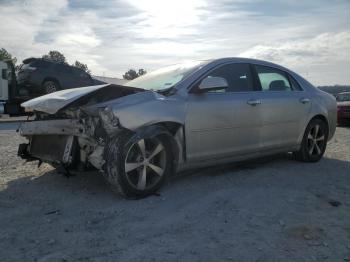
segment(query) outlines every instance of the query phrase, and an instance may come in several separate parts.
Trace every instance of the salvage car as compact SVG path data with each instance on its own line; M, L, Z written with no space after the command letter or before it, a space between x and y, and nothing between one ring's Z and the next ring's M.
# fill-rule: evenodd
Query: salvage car
M23 123L19 130L21 135L27 137L30 142L20 145L18 155L25 159L42 161L68 169L93 167L100 171L112 189L126 196L144 196L156 192L170 174L186 169L220 164L283 152L292 152L297 159L307 162L314 162L320 160L325 151L327 143L334 134L336 126L336 101L334 97L316 88L301 76L281 66L268 62L258 60L241 58L225 58L212 60L190 62L168 66L142 76L123 85L101 85L60 91L31 100L21 104L26 108L34 111L35 117L33 121Z
M350 122L350 92L343 92L338 94L337 94L336 98L337 102L337 116L338 124L342 125Z
M88 73L81 69L71 65L64 63L57 62L41 58L28 58L24 60L22 65L21 65L17 74L17 80L18 86L22 87L22 92L26 92L26 95L30 97L35 97L65 89L86 86L90 86L95 84L94 79Z

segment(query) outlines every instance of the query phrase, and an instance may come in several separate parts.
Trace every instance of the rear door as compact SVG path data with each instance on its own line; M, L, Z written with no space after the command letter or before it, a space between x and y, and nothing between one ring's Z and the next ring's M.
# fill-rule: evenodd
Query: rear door
M235 154L242 154L259 150L260 143L259 130L260 125L259 108L255 106L250 105L249 102L256 101L256 94L261 92L256 92L249 64L241 64L233 63L220 66L209 73L199 80L198 85L203 78L218 77L224 77L229 84L229 88L220 90L210 91L200 94L190 93L188 99L188 105L185 126L186 144L187 158L190 160L201 160L226 157Z
M300 134L303 133L306 124L305 122L311 108L311 101L307 92L303 91L299 84L286 72L283 71L276 68L260 65L254 65L256 75L261 85L261 91L259 97L261 101L260 108L262 125L260 132L262 147L266 149L271 148L275 148L296 145Z

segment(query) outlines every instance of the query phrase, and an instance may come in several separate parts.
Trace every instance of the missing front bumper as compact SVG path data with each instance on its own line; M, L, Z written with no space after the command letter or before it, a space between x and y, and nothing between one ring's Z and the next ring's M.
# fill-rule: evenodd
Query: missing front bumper
M28 139L30 143L20 145L18 153L20 157L29 161L34 160L38 160L52 164L58 164L71 167L82 166L87 168L91 165L98 169L102 169L104 162L103 158L104 142L104 133L100 131L102 129L99 122L96 123L90 119L57 119L55 120L44 120L28 122L23 123L19 129L20 134Z
M28 160L41 160L47 162L61 163L66 164L70 164L73 160L74 151L73 150L75 142L74 136L58 135L37 135L31 137L29 144L20 144L18 151L18 155L22 158Z

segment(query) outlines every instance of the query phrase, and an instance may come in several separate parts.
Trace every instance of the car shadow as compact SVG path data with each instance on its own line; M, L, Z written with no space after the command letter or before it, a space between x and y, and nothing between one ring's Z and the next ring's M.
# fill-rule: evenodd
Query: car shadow
M350 119L349 121L341 123L339 123L338 122L337 127L346 128L350 128Z
M41 174L37 175L21 177L10 181L6 184L6 188L0 191L0 208L1 206L1 200L7 198L7 196L14 196L14 199L23 199L38 198L42 197L48 199L56 200L63 196L69 196L73 197L80 194L86 197L94 196L95 195L107 197L112 197L113 195L109 190L100 173L95 171L85 172L72 175L68 177L60 173L55 169L50 169L52 170L42 172ZM40 169L38 169L38 173L40 173Z
M202 168L193 169L186 171L180 172L174 175L172 179L181 179L181 177L185 177L200 174L207 173L213 176L219 176L228 172L232 173L245 170L253 170L257 168L262 167L272 162L281 161L285 161L294 160L291 154L287 153L280 153L282 154L277 154L264 157L257 158L229 163L228 164L216 165L211 166Z
M254 179L258 182L264 183L272 175L281 179L285 179L294 174L308 178L315 179L315 172L322 176L344 173L344 170L350 170L350 162L342 160L334 159L325 157L320 161L316 163L305 163L294 160L291 154L280 154L251 160L190 170L178 173L169 178L166 184L160 191L160 195L172 194L176 194L176 190L190 184L193 188L205 184L209 185L215 181L218 187L222 186L226 187L228 183L234 183L235 179L238 181L244 177ZM34 199L39 201L43 201L49 205L50 201L61 203L63 206L66 199L71 199L78 198L88 201L112 201L124 199L124 198L113 193L105 182L101 174L95 171L80 173L67 177L59 173L54 169L43 172L39 175L21 177L8 182L0 192L0 208L15 207L16 203L30 199Z

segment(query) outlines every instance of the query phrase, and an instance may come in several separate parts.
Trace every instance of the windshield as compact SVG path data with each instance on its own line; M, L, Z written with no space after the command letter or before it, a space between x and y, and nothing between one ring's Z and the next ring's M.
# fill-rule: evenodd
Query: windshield
M206 61L194 61L190 62L181 64L177 64L165 67L151 72L139 77L124 84L124 85L134 87L150 90L158 91L167 89L172 87L183 79L190 74L201 67Z
M350 93L348 94L338 94L337 97L337 101L341 102L344 101L350 101Z

